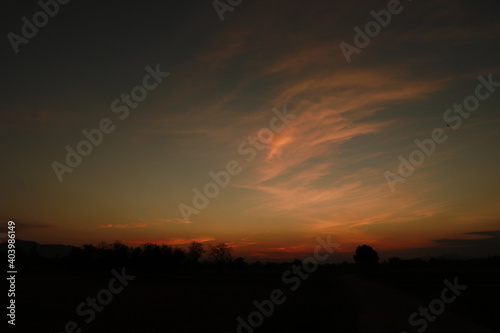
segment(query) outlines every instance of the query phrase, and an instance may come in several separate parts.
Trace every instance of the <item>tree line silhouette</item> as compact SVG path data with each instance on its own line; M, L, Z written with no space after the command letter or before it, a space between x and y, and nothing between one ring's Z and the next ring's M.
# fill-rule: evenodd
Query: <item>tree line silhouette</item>
M100 271L122 266L126 266L130 269L139 270L145 272L169 272L183 270L191 270L203 267L208 267L218 269L238 269L247 265L242 257L233 258L233 249L225 243L205 246L201 243L193 241L186 249L170 245L160 245L152 243L148 243L135 247L129 246L119 241L111 243L100 242L96 245L86 244L80 247L72 247L70 254L63 257L57 256L50 258L41 255L35 246L31 247L29 251L17 250L18 263L26 269L55 268L66 268L78 271Z
M282 263L270 262L262 263L258 261L248 264L243 257L233 257L233 249L225 243L206 246L199 242L193 242L185 249L176 246L148 243L135 247L129 246L119 241L111 243L100 242L96 245L86 244L80 247L72 246L68 256L57 256L52 257L42 256L34 245L27 251L17 250L17 262L24 271L35 270L45 270L51 268L77 272L97 272L125 266L130 270L143 273L176 272L236 271L247 270L257 271L263 269L284 270L291 265L300 265L301 261L297 259ZM382 263L379 262L378 253L370 246L364 244L358 246L353 256L355 264L346 262L334 264L330 263L321 264L322 267L331 268L340 273L370 273L382 270L400 270L462 265L481 266L490 267L500 264L500 257L464 260L435 258L424 260L420 258L410 259L402 259L398 257L392 257Z

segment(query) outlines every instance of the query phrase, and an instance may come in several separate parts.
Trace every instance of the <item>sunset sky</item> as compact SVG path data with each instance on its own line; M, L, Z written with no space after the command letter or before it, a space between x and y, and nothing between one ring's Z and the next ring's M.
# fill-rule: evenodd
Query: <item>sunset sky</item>
M210 244L225 242L233 247L236 255L264 259L296 258L312 254L318 236L330 235L340 245L338 258L350 258L357 245L368 244L385 256L474 255L500 254L500 109L500 85L459 126L442 118L446 111L476 92L480 76L500 83L500 7L497 1L405 1L386 27L347 62L339 43L354 44L355 29L374 19L370 12L387 9L387 1L244 1L220 19L211 1L181 1L172 2L69 2L16 53L8 39L4 37L0 124L2 161L0 213L3 223L11 219L17 222L17 239L75 245L120 240L133 246L148 242L183 245L194 240ZM60 183L52 165L54 161L65 164L67 144L74 149L85 137L81 131L96 129L103 118L109 118L115 127L71 173L64 173ZM237 161L242 170L205 208L184 221L179 204L193 205L194 191L213 181L209 173L225 170L228 161ZM392 192L384 174L389 171L397 175L400 155L406 159L417 147L414 141L431 138L434 128L442 128L447 137L404 182L396 183ZM125 119L110 104L142 83L148 67L169 73ZM250 155L238 152L239 145L269 126L271 119L285 110L292 116L273 137L249 162ZM13 5L3 32L21 34L23 16L30 18L41 9L35 0Z

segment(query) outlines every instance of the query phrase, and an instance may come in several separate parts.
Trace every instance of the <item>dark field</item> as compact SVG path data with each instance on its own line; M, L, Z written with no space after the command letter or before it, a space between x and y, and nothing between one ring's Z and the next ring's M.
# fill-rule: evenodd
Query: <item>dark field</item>
M408 321L410 315L440 296L446 278L451 282L457 276L459 284L468 286L433 322L429 322L425 332L499 332L498 316L500 308L498 300L500 293L500 271L498 261L450 262L430 267L396 268L381 264L376 272L360 273L354 265L322 265L306 279L302 279L296 291L291 290L295 283L282 281L282 276L292 264L250 266L239 269L216 269L204 268L189 272L163 273L126 272L136 276L120 293L114 294L111 302L87 324L88 315L81 316L76 313L77 306L106 287L113 276L110 272L88 273L69 273L59 269L39 270L18 274L16 328L16 332L65 332L66 322L74 321L79 326L72 331L91 332L322 332L415 332L422 326L411 326ZM256 310L253 300L260 302L270 299L270 293L275 289L283 290L284 302L274 306L274 311L256 328L238 328L237 317L241 316L247 323L249 314ZM118 272L122 266L115 266Z

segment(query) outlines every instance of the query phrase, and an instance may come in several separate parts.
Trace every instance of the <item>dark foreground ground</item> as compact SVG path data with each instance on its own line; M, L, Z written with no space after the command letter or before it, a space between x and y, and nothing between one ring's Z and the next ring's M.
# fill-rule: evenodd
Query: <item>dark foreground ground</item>
M307 279L299 278L294 274L288 275L289 280L284 282L282 277L291 265L268 268L233 270L212 270L171 273L154 273L126 272L137 276L122 291L115 294L110 302L87 323L91 315L78 315L76 308L89 297L95 297L109 282L113 276L111 272L91 273L69 273L59 269L40 269L30 272L19 272L16 287L16 321L15 332L84 332L296 332L304 333L321 332L416 332L424 326L422 316L418 325L410 326L409 317L421 307L429 307L429 303L441 297L445 279L453 282L456 276L460 285L468 286L452 303L446 304L443 312L427 321L424 332L500 332L500 268L489 265L485 267L470 266L458 264L445 267L388 269L381 267L374 273L361 273L353 266L325 266L310 274ZM248 316L257 309L253 301L263 302L270 299L270 292L276 289L282 290L285 301L275 306L268 318L262 314L262 324L258 326L261 315L255 313L250 317L258 327L237 328L239 315L248 323ZM64 328L69 321L74 321L78 327ZM298 287L294 292L290 289L294 286Z

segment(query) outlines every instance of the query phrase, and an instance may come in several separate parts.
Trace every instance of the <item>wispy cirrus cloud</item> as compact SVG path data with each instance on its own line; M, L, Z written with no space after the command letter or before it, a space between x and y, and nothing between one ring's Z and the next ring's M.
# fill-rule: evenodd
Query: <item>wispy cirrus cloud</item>
M397 223L428 218L440 213L447 204L442 201L430 203L426 197L436 185L400 193L396 198L391 196L381 174L388 164L383 158L392 157L397 166L398 151L384 151L383 146L389 144L386 132L399 128L410 122L401 116L407 108L426 100L449 88L466 74L433 75L431 71L418 71L424 64L413 56L397 60L406 66L394 66L394 61L362 66L337 66L345 61L337 45L346 37L332 32L326 34L323 28L329 25L327 16L318 18L315 38L310 39L311 33L290 36L286 34L278 41L267 36L257 39L252 38L268 25L279 31L280 27L264 16L262 27L236 27L210 40L209 47L196 59L204 63L214 63L219 73L233 70L235 61L239 61L241 78L223 94L216 92L227 85L227 75L213 76L212 70L199 70L199 65L193 64L197 76L189 86L179 86L180 93L201 91L202 83L213 87L214 95L198 97L208 104L193 103L186 108L185 116L151 116L142 123L143 134L164 133L189 144L192 154L211 149L209 143L228 150L228 157L235 157L235 148L245 132L254 136L269 117L271 108L287 106L289 112L298 115L283 131L276 133L274 139L245 171L245 175L234 181L231 186L248 190L256 205L252 209L281 214L292 212L309 223L311 228L343 227L348 228L387 222ZM248 93L266 80L276 80L271 90L260 93L262 102L257 109L250 109L241 100L248 101ZM370 54L362 54L367 59L376 59L381 50L377 44L385 43L395 34L389 30L370 45ZM401 130L392 140L416 136L411 132ZM254 62L255 57L262 56L262 50L269 50L266 62ZM446 7L433 8L442 16L446 14ZM429 54L425 62L432 63L437 57ZM403 27L399 27L402 35L411 33ZM425 172L419 171L422 177L416 177L415 182L424 178ZM404 13L412 17L412 10ZM391 202L391 208L387 209L387 202Z
M374 150L363 150L363 145L373 139L373 135L379 134L388 129L394 122L383 117L375 116L389 108L424 98L446 86L441 80L425 79L425 83L408 80L402 72L400 77L388 76L384 69L361 72L356 71L346 72L339 71L338 76L333 75L329 78L304 80L290 83L276 99L284 104L298 101L292 112L299 114L283 131L279 133L255 165L253 176L236 185L265 194L261 208L286 211L292 210L307 215L316 210L324 210L326 205L333 207L346 204L363 206L369 203L372 208L377 197L378 205L383 205L382 199L387 197L385 185L380 180L380 172L375 166L382 152ZM357 154L347 151L346 144L354 141Z

